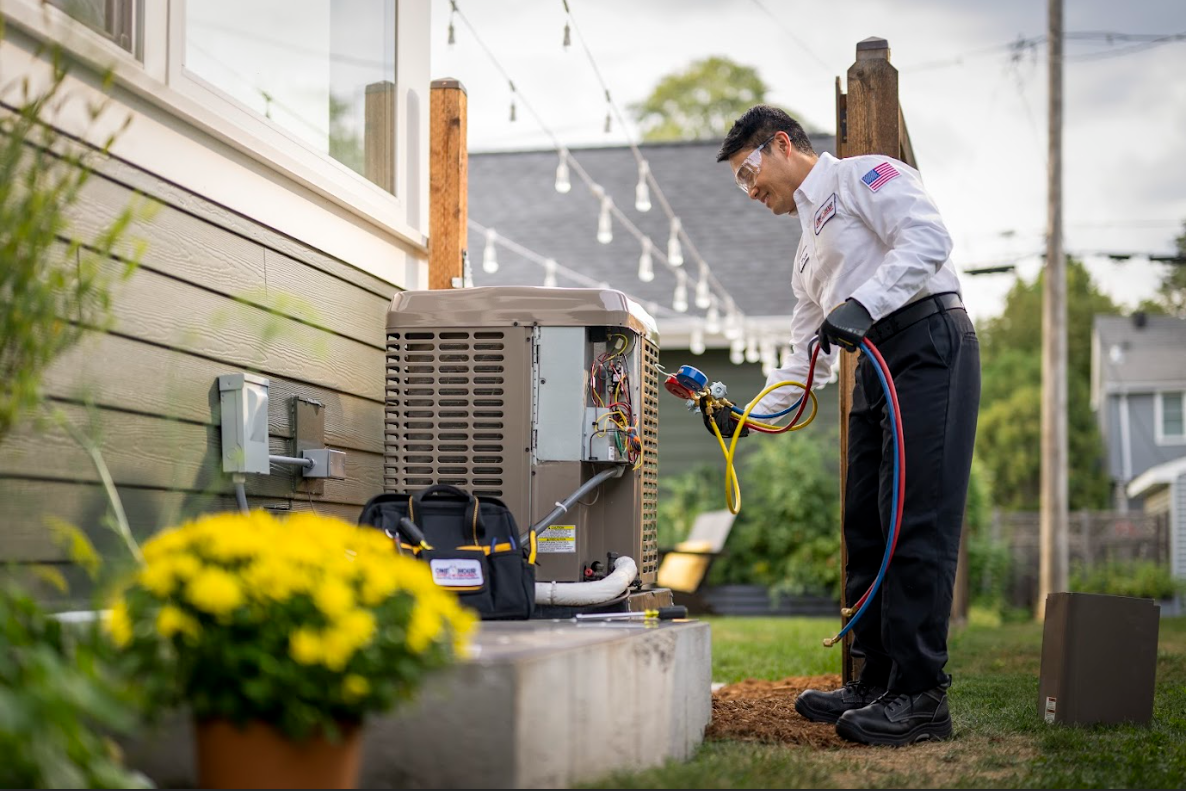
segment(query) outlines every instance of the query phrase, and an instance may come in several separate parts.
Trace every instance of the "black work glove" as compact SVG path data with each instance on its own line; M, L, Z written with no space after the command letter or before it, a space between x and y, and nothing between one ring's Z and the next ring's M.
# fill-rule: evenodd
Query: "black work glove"
M704 424L710 435L716 436L713 429L714 422L723 438L731 438L736 430L739 422L736 417L728 407L722 406L715 407L712 416L708 415L706 408L709 402L707 396L701 400L700 408ZM748 426L743 426L740 434L741 438L749 435L750 431Z
M818 331L820 349L823 354L830 354L832 341L839 346L851 351L859 347L862 341L874 322L867 310L858 302L850 298L830 312Z

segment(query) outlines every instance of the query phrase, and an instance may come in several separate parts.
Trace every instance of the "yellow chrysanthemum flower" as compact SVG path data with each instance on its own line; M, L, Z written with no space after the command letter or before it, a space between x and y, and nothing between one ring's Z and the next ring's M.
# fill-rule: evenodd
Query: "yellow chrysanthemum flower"
M225 615L237 608L243 602L243 592L235 576L221 569L208 567L195 576L188 584L188 597L191 603L200 610L215 615Z
M133 636L133 626L129 614L126 602L121 598L113 606L108 617L103 624L115 644L122 648L130 642Z
M354 605L354 595L350 587L339 579L327 579L314 589L312 596L315 604L322 613L330 620L335 620L351 609Z
M167 639L178 633L191 637L197 637L200 633L200 626L195 619L176 606L168 605L162 607L158 615L156 625L158 632Z
M368 610L354 609L342 617L337 623L336 630L355 646L360 647L369 644L376 630L376 622L374 614Z
M348 674L343 681L342 688L343 696L347 702L355 702L367 694L370 690L370 685L366 678L356 674Z
M321 643L323 652L322 659L324 665L331 670L339 671L345 668L357 647L350 638L339 630L331 630L324 633Z
M317 664L321 661L324 654L321 637L311 629L304 627L298 629L290 636L289 653L296 662L305 665Z

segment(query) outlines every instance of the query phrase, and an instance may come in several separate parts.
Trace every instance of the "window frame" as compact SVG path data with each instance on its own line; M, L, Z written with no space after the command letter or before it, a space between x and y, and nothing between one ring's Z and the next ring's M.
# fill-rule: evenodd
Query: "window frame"
M1155 415L1155 437L1157 445L1181 445L1186 444L1186 390L1178 389L1156 390L1154 399ZM1164 423L1165 414L1164 405L1164 399L1168 396L1176 396L1182 406L1183 412L1183 434L1166 434Z
M329 185L345 194L353 193L351 202L372 217L381 217L395 208L398 216L405 216L406 209L397 158L393 193L388 192L325 153L318 151L285 128L249 109L214 84L187 70L184 64L187 7L191 0L170 0L166 83L170 88L194 101L221 122L232 125L251 137L243 143L251 146L255 152L308 182ZM396 86L400 85L400 66L399 43L396 39ZM396 29L390 33L396 38L399 28L400 0L396 0ZM392 125L398 130L400 115L398 101Z
M166 114L170 124L196 128L251 159L263 168L328 201L327 209L337 216L350 215L398 242L398 246L417 257L427 255L428 234L427 123L429 95L427 43L415 32L427 25L427 16L414 0L395 0L395 43L394 194L386 191L323 152L319 152L266 118L259 116L201 78L183 71L185 0L147 0L140 6L142 47L140 60L110 39L74 19L60 9L34 0L4 0L3 15L32 37L59 44L92 68L112 71L117 85ZM279 231L300 238L300 229L273 225ZM403 285L405 279L382 274L384 278ZM161 173L166 179L179 180L179 175ZM362 244L361 249L373 250L373 245ZM379 275L371 265L362 268ZM138 0L121 0L134 5Z

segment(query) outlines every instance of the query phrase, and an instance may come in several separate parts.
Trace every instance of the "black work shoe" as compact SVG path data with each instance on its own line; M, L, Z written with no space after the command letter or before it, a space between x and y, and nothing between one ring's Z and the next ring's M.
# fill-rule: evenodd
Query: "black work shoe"
M838 735L850 741L873 745L902 746L925 740L944 740L952 735L952 724L944 688L938 687L914 695L888 693L866 707L845 712L837 721L836 730Z
M810 721L826 723L835 723L843 713L867 706L884 694L885 690L859 681L846 683L842 688L831 691L806 690L799 695L795 703L795 710Z

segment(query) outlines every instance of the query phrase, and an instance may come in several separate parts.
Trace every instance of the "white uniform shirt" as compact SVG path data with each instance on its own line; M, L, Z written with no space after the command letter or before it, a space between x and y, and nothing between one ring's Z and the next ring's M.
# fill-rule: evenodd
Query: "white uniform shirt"
M922 184L918 171L891 157L861 156L842 159L823 153L794 196L803 233L792 265L791 284L796 301L791 324L792 355L788 366L770 372L766 385L789 380L805 382L809 366L808 345L830 311L851 297L860 303L876 321L918 298L961 289L950 257L952 242L938 211ZM770 392L753 411L757 414L770 414L785 409L799 397L800 388L784 387ZM825 385L840 351L833 343L832 355L818 357L813 389Z

